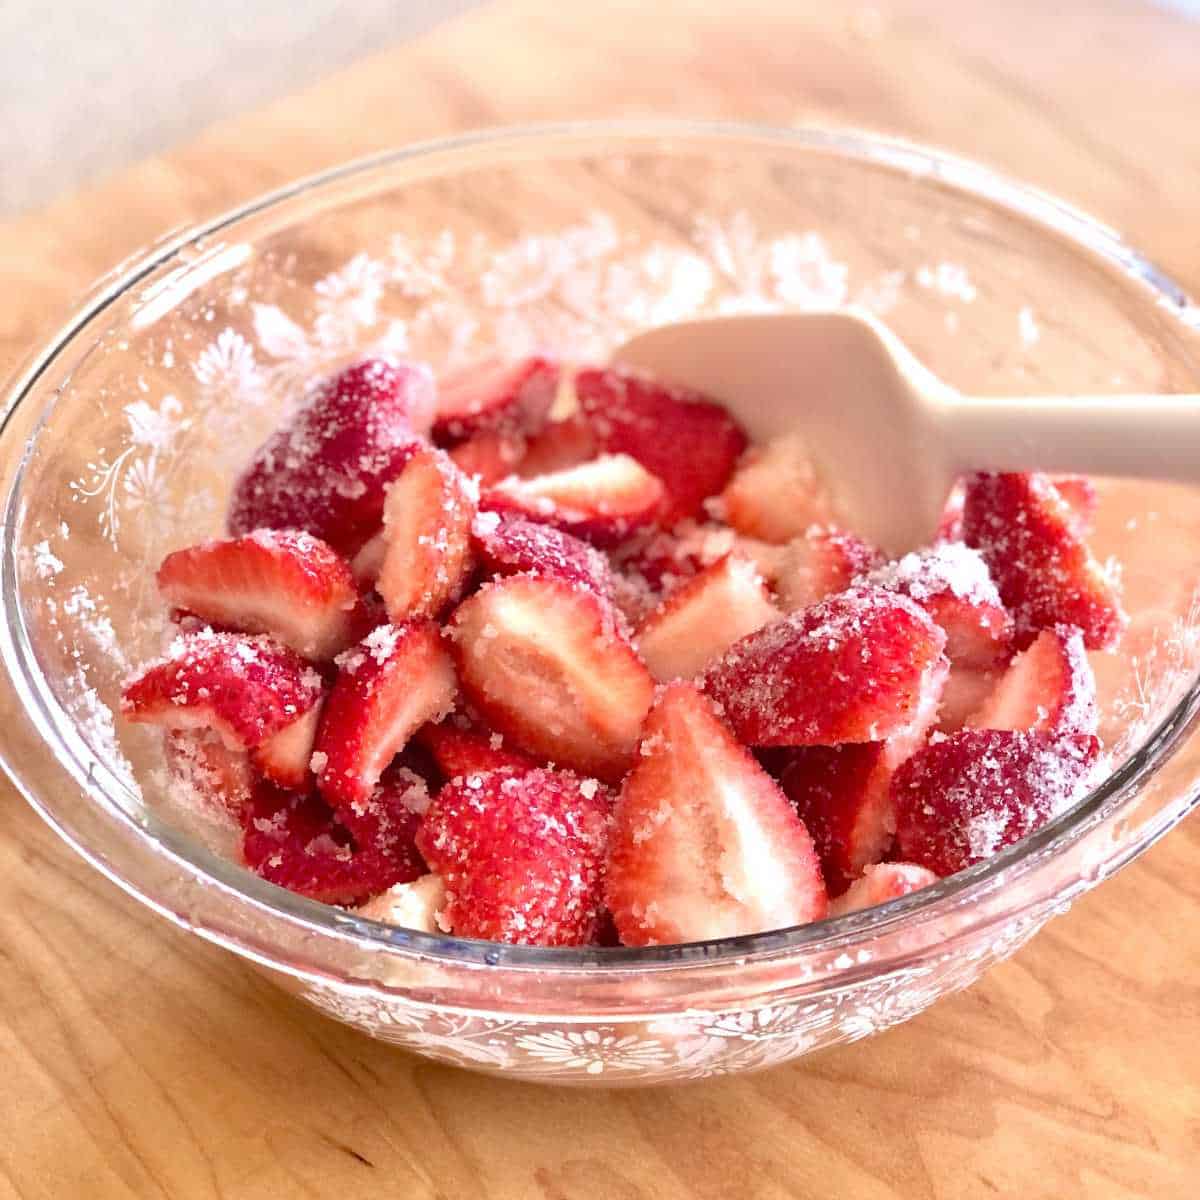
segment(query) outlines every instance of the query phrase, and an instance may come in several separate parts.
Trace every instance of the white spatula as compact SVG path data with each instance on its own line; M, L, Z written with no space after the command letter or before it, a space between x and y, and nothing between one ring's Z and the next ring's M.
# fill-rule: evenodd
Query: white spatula
M923 366L889 329L866 311L849 310L743 315L677 323L635 336L618 351L615 361L706 393L724 402L742 421L756 442L799 431L851 527L894 555L929 541L955 477L967 470L1075 472L1200 483L1200 395L1137 395L965 398Z

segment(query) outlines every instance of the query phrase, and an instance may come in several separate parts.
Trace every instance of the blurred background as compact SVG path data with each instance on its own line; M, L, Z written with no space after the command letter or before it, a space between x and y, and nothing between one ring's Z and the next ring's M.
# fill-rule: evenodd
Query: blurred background
M0 217L40 205L98 175L174 145L209 124L302 87L343 66L475 6L480 0L197 0L61 0L58 4L0 0Z

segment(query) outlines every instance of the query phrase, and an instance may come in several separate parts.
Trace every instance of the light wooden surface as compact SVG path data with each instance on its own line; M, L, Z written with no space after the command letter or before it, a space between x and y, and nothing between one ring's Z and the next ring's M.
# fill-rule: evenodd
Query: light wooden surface
M6 786L0 793L7 830L0 849L0 1198L477 1197L559 1200L709 1197L727 1200L792 1197L1194 1197L1200 1178L1200 829L1193 821L1083 902L977 987L884 1036L763 1075L665 1091L581 1093L512 1085L433 1066L345 1031L279 995L230 957L170 928L74 859ZM367 151L465 126L539 118L664 112L863 125L950 146L1060 193L1119 227L1196 291L1200 291L1198 114L1200 106L1200 28L1133 0L964 4L948 0L900 0L872 7L793 0L718 3L618 0L584 7L553 0L500 0L418 42L361 64L310 92L214 129L201 140L1 230L0 369L26 351L92 278L149 239L294 176Z

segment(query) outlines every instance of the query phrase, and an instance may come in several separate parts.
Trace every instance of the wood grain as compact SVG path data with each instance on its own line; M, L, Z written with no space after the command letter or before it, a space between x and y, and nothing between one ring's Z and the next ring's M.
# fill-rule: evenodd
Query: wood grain
M760 1076L655 1092L579 1093L508 1084L437 1067L347 1032L281 996L229 956L169 928L70 855L6 785L0 795L8 836L0 842L0 1200L43 1198L477 1197L549 1200L719 1198L1193 1197L1200 1177L1200 829L1193 821L1082 903L979 985L890 1034ZM468 126L529 119L662 113L861 125L942 144L1035 182L1100 214L1200 292L1200 245L1193 212L1200 181L1194 114L1200 110L1200 29L1136 0L988 5L902 0L878 8L761 0L730 6L684 0L615 0L587 8L544 0L501 0L414 43L365 62L310 91L212 130L198 141L0 230L7 285L0 307L0 368L27 351L96 275L174 225L204 217L288 178L358 154Z

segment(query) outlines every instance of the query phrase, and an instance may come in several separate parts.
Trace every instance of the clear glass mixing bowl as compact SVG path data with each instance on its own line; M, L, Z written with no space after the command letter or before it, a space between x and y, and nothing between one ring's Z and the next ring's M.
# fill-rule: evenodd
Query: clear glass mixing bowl
M1106 483L1095 545L1121 558L1133 626L1120 654L1097 658L1114 770L1101 787L1052 825L986 863L905 900L830 922L723 942L639 950L540 950L399 931L277 890L222 856L221 834L169 793L155 734L112 718L120 681L130 666L159 649L165 622L151 574L163 552L219 531L229 479L309 379L374 346L448 365L487 352L549 347L571 358L597 357L635 329L700 313L858 303L873 308L944 378L970 392L1200 391L1200 318L1175 287L1101 226L1054 200L927 149L850 134L654 123L545 128L491 133L407 149L304 181L155 247L113 272L11 384L3 430L4 545L0 573L0 653L9 684L0 743L5 766L40 814L101 872L170 919L250 960L279 984L340 1021L433 1058L512 1076L564 1083L643 1084L759 1068L887 1028L967 984L1181 819L1195 802L1199 768L1196 581L1200 576L1200 492L1174 487Z

